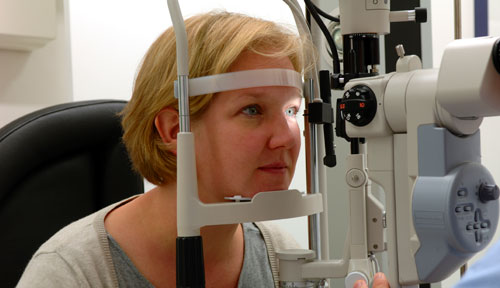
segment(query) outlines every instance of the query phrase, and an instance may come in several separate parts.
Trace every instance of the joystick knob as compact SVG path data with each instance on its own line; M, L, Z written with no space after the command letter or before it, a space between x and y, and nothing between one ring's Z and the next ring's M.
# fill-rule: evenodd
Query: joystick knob
M485 184L481 184L479 188L479 197L481 201L485 203L489 201L496 200L499 198L500 191L498 186L494 185Z

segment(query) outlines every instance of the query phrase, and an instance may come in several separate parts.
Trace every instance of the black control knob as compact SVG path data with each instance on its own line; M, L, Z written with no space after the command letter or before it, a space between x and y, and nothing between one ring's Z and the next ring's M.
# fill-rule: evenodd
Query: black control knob
M356 126L364 126L368 124L372 121L375 116L377 108L377 101L374 93L368 86L362 85L357 85L348 90L344 92L342 99L339 104L339 108L341 113L342 119L351 123Z
M427 22L427 10L426 8L422 8L418 7L419 8L415 8L415 21L418 23L423 23Z
M497 39L493 46L492 53L492 58L494 66L495 67L497 72L500 74L500 38L498 39Z
M500 194L499 187L495 185L483 184L481 184L479 188L479 197L482 202L486 202L498 199Z

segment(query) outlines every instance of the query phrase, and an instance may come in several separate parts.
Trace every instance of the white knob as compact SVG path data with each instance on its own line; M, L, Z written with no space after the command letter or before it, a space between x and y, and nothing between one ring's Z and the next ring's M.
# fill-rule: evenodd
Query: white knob
M348 274L345 279L345 286L346 288L350 288L354 287L355 282L359 280L365 280L368 285L368 278L367 278L364 273L356 271L355 271Z

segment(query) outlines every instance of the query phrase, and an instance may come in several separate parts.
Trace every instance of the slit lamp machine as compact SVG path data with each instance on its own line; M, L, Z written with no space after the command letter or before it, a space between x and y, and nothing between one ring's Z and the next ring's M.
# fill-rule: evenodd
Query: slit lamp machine
M177 287L204 287L204 266L200 228L204 226L278 219L310 215L310 250L278 250L280 287L327 287L330 278L345 278L345 287L351 287L357 279L365 279L369 284L373 276L380 269L374 254L387 252L385 273L392 287L417 287L421 283L441 282L490 242L496 230L499 214L499 189L490 173L481 163L479 128L484 117L500 115L500 40L496 36L455 41L446 46L439 69L423 69L420 59L413 55L405 55L403 47L397 47L398 58L395 72L379 76L379 35L390 34L390 22L405 21L425 22L426 11L418 8L407 11L390 11L390 1L360 0L339 0L339 19L331 18L340 22L344 54L342 71L333 39L321 19L328 16L309 0L305 1L307 9L326 38L333 56L333 73L315 68L305 74L303 81L294 74L278 69L267 69L265 78L246 71L189 79L186 30L177 0L167 0L176 36L178 79L175 84L179 105L180 131L178 135L177 210ZM228 90L271 85L302 86L308 104L306 122L306 154L308 169L308 191L304 194L296 190L278 191L259 193L247 201L206 204L198 199L194 141L189 122L189 96ZM350 222L341 259L329 259L326 196L332 193L348 193ZM335 135L350 142L351 152L344 160L346 164L345 176L348 191L326 191L325 165L334 166L336 161L333 140L333 121L335 117ZM312 39L308 24L296 0L283 0L292 11L300 35ZM385 196L384 204L371 192L372 182L381 187ZM331 105L331 89L342 90L344 95Z

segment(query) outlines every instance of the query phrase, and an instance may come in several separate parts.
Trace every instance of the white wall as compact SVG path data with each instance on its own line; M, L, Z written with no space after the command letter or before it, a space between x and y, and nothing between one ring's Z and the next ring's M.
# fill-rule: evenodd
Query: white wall
M0 127L26 113L48 106L71 101L72 97L71 64L69 34L65 6L66 0L58 0L56 18L56 38L44 46L29 52L5 50L0 49Z
M499 36L500 34L500 16L497 11L500 11L500 1L490 0L488 2L488 13L489 23L488 21L489 29L489 34L493 36Z
M422 24L422 28L429 26L430 29L425 31L423 37L423 42L430 42L431 44L432 50L430 55L423 55L423 57L429 56L432 60L432 65L427 68L435 67L439 67L443 52L447 44L454 40L454 0L441 0L439 1L425 0L420 1L425 7L429 7L429 23ZM474 37L474 1L465 0L467 1L461 1L461 7L462 11L461 15L462 21L462 38L470 38ZM425 46L427 43L423 43Z
M146 0L142 1L128 0L109 0L103 1L90 0L86 1L73 1L69 2L70 17L74 90L74 100L84 99L105 98L130 99L134 77L142 58L151 44L171 23L167 5L165 0ZM180 5L185 18L199 13L217 9L222 9L239 12L285 23L292 23L293 19L286 5L279 1L254 1L250 2L221 0L206 1L192 0L181 0Z

